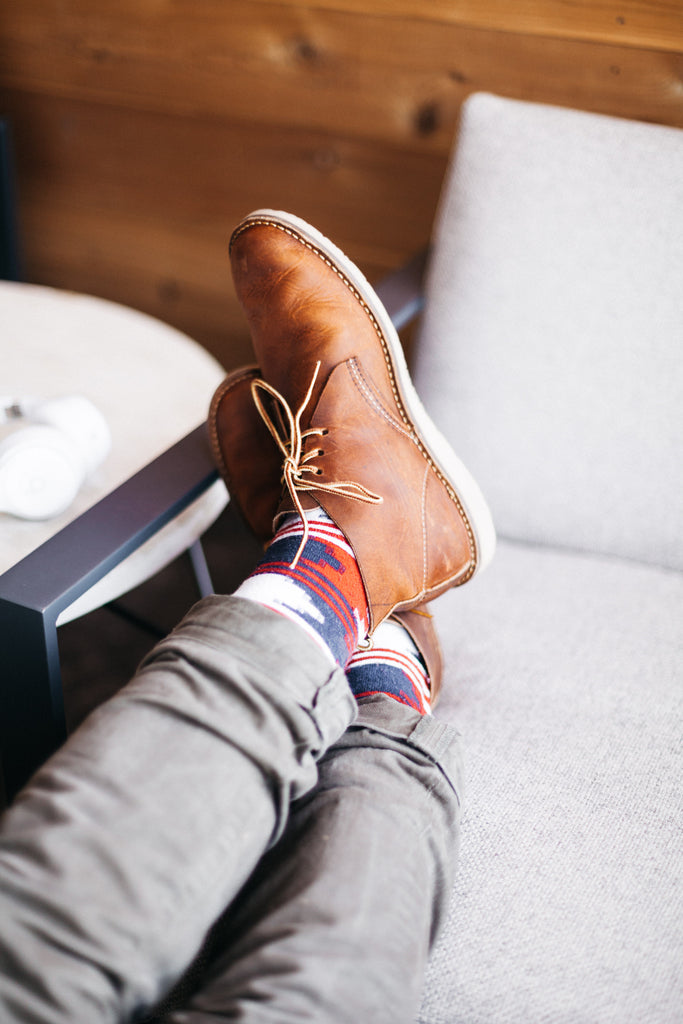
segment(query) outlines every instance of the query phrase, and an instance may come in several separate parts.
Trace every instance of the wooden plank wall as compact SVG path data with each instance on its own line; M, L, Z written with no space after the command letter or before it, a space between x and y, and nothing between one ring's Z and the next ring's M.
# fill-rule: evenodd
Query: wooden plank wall
M201 341L229 367L250 358L248 341L229 281L225 243L236 220L255 207L270 206L294 210L332 236L374 279L426 244L463 98L474 89L683 127L683 0L355 0L84 0L8 0L0 14L0 112L9 114L14 128L27 279L121 300L174 324Z

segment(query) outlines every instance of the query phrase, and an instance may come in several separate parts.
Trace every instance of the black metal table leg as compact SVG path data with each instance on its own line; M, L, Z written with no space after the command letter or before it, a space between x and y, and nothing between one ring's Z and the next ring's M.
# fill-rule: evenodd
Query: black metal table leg
M0 716L0 754L7 798L11 798L39 765L51 755L65 739L66 733L55 616L0 599L0 675L2 679L2 712Z

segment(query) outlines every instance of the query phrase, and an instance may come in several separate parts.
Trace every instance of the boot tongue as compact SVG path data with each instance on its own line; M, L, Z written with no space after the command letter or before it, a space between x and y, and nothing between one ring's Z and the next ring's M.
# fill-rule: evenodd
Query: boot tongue
M289 492L285 490L273 520L273 532L277 530L286 516L299 513ZM300 492L299 496L302 508L306 510L312 509L320 506L320 504L310 492Z

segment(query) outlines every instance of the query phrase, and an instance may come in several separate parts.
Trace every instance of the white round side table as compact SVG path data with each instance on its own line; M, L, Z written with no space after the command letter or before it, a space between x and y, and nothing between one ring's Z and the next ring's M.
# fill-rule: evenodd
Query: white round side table
M225 372L218 362L196 343L172 327L132 309L96 298L23 283L0 282L0 394L15 396L34 396L41 399L79 393L90 399L104 415L112 434L112 450L101 467L85 484L71 507L55 519L31 523L0 512L0 575L206 419L210 398ZM59 615L58 624L71 620L118 597L155 574L193 544L218 516L229 499L224 485L218 480L207 492Z

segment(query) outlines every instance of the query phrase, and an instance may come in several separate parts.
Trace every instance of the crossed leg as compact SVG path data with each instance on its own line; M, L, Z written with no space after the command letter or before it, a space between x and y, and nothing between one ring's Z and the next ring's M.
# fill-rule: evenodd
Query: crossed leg
M171 1012L169 1022L209 1019L292 1020L410 1019L452 868L458 815L458 745L453 730L382 695L361 701L359 717L345 677L294 624L250 601L211 597L195 607L172 635L156 647L129 686L94 714L30 783L4 818L0 832L0 1006L6 1023L136 1021L171 989L200 950L212 923L238 897L216 932L209 972L185 1009Z

